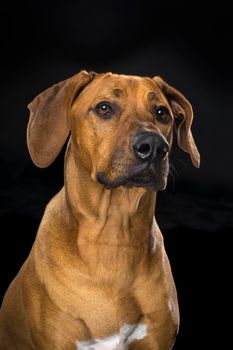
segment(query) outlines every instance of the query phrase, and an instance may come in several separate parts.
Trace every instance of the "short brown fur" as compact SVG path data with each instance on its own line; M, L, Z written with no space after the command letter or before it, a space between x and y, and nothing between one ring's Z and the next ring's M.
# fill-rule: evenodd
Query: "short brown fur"
M168 85L159 76L153 79L112 74L97 74L83 71L75 76L50 88L37 97L29 106L31 112L28 129L28 147L33 160L39 167L46 167L54 160L71 131L65 159L65 185L47 206L30 254L6 293L0 313L0 348L4 350L43 350L47 349L76 350L76 340L80 341L95 338L104 338L117 333L123 324L135 324L139 322L147 325L148 332L145 338L132 342L129 346L129 350L171 350L179 325L179 315L176 291L168 259L164 247L162 235L154 217L156 192L144 187L130 187L120 186L110 189L106 188L96 180L97 173L102 170L110 180L127 175L134 160L131 147L133 136L142 130L157 132L163 135L171 145L174 122L178 130L178 141L181 148L189 153L195 166L199 166L199 155L190 130L193 116L191 106L181 93ZM100 100L110 100L117 105L116 112L112 120L102 120L95 115L95 106ZM155 122L151 110L152 103L165 105L171 113L171 121L166 125ZM159 189L164 189L166 185L168 170L166 157L159 179Z

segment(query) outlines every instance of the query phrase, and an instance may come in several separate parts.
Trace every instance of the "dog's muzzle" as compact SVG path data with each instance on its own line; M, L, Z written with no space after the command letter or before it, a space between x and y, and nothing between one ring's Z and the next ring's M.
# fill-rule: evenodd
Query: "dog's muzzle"
M166 178L168 174L168 161L166 156L169 150L169 146L167 141L164 136L156 132L144 132L135 136L132 143L132 147L135 159L131 166L125 169L125 171L119 176L113 179L109 179L104 172L97 172L97 181L104 185L107 188L114 188L122 185L128 187L146 187L154 190L164 189L166 185Z

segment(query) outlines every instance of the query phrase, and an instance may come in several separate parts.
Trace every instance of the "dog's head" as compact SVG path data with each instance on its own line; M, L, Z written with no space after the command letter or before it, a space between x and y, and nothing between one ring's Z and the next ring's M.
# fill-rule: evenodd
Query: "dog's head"
M154 190L165 189L168 172L168 155L171 147L174 126L177 132L178 144L184 151L189 153L195 167L199 167L200 157L191 132L193 114L191 105L183 95L165 82L159 77L152 78L120 75L110 73L102 74L82 72L50 88L35 98L29 105L31 114L29 120L27 137L29 150L34 163L40 167L45 167L51 164L60 151L71 130L71 142L79 161L90 173L93 180L102 184L107 188L112 188L120 186L137 187L144 187Z

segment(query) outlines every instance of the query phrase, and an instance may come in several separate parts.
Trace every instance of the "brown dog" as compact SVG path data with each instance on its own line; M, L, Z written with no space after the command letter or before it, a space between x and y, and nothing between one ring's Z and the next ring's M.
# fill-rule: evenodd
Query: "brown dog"
M176 292L168 259L164 248L163 239L154 217L156 191L166 188L168 169L168 154L171 146L174 124L177 130L179 147L190 154L193 164L198 168L200 158L190 130L193 116L191 106L184 96L157 76L153 78L119 75L110 73L104 74L82 72L50 88L35 98L29 106L31 113L28 128L28 147L34 163L40 167L47 167L54 161L71 131L65 159L65 184L61 191L51 200L46 209L31 253L6 293L0 313L0 350L73 350L96 349L171 350L179 325L179 315Z

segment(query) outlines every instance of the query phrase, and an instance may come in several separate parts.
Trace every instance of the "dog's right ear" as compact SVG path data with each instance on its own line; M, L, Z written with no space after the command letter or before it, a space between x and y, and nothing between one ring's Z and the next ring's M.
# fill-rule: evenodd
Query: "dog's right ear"
M48 166L52 163L59 153L65 142L70 132L69 119L70 108L76 96L94 77L95 73L89 73L84 70L70 78L55 85L46 90L36 97L28 106L30 112L30 116L27 129L27 143L30 155L34 163L39 167L43 168Z
M191 131L191 127L193 119L193 113L191 105L187 99L177 90L173 87L167 84L163 79L158 76L152 78L160 88L163 93L166 97L169 103L174 114L175 120L175 124L177 132L178 142L179 147L190 155L192 162L195 167L199 168L200 164L200 155L196 145Z

